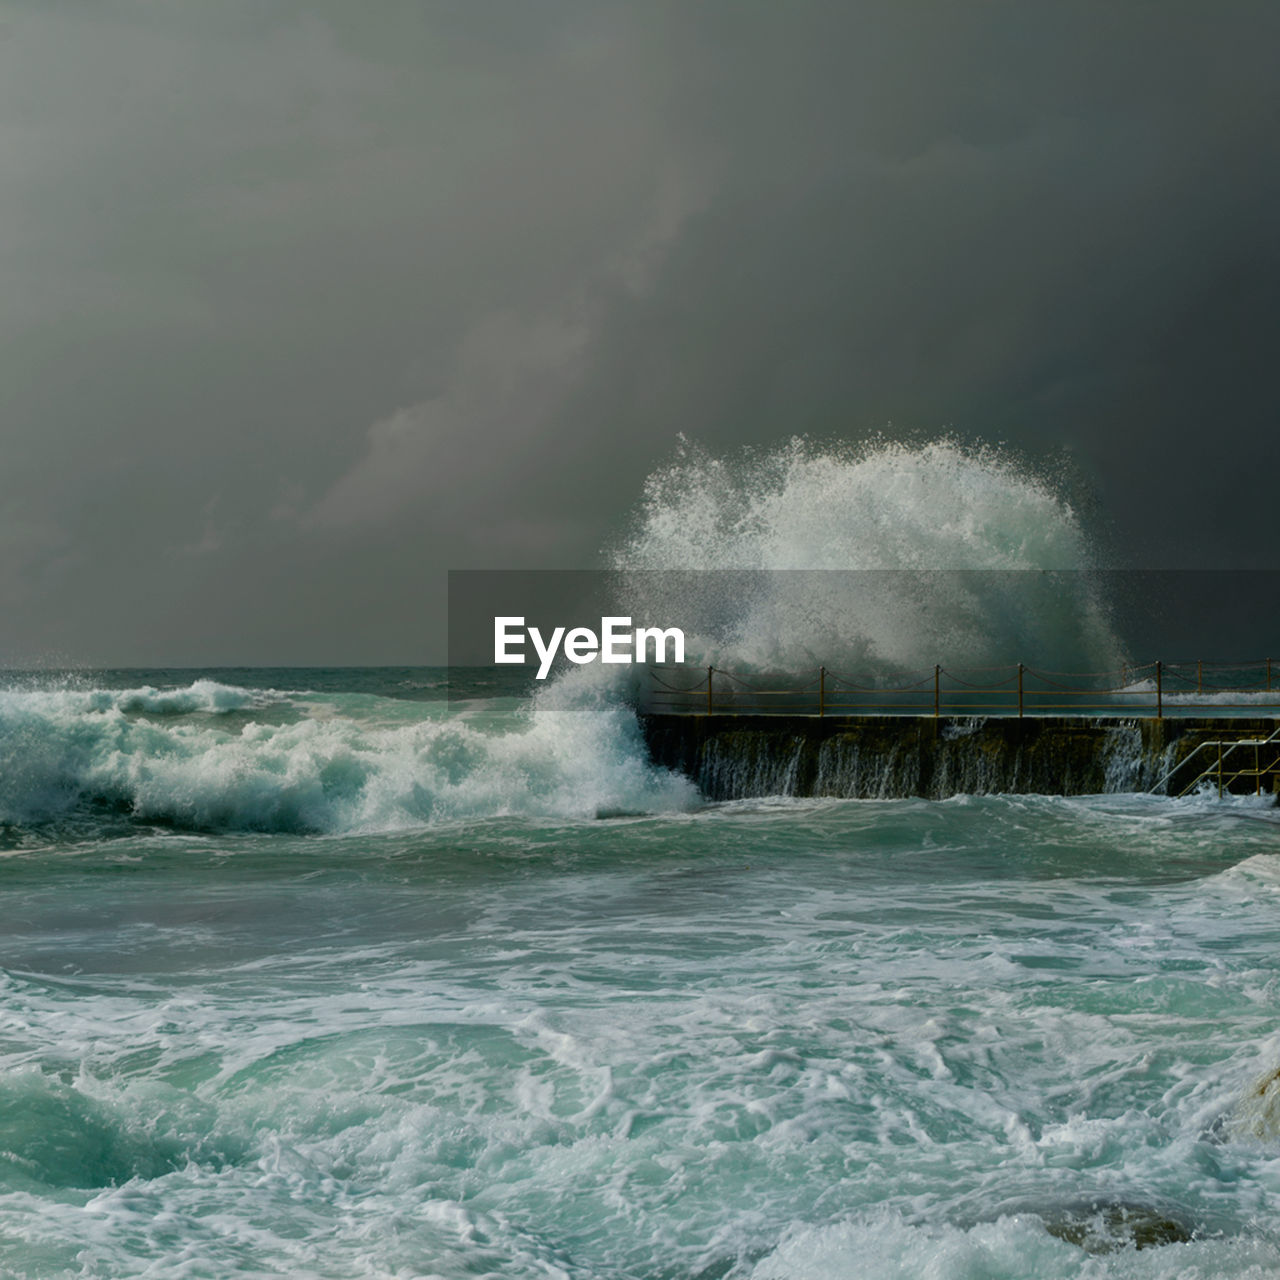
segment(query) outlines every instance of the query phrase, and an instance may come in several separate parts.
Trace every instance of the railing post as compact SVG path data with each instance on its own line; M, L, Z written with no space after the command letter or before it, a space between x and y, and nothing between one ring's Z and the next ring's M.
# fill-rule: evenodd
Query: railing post
M934 697L934 717L937 718L939 714L940 700L940 664L935 664Z
M706 713L711 716L713 707L713 677L714 667L710 665L707 669L707 709Z
M1157 718L1162 718L1162 662L1158 659L1155 664L1157 701Z
M1198 694L1202 693L1202 670L1203 660L1198 658L1197 665L1197 692Z
M1020 719L1023 715L1024 693L1024 665L1020 662L1018 665L1018 715Z
M821 666L819 672L819 707L818 714L820 718L824 716L825 712L825 677L826 671L825 666Z
M1223 752L1221 740L1218 744L1218 764L1217 768L1218 776L1218 798L1221 799L1223 795Z

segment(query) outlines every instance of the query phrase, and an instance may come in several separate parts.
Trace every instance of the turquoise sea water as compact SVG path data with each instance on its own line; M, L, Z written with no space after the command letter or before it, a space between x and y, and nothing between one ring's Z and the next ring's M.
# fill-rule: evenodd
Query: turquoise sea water
M299 671L271 670L11 677L0 691L0 1272L11 1277L569 1277L575 1280L870 1277L1270 1277L1280 1274L1280 831L1276 811L1253 800L965 796L949 801L703 803L687 783L647 765L631 713L602 694L443 701L440 670Z

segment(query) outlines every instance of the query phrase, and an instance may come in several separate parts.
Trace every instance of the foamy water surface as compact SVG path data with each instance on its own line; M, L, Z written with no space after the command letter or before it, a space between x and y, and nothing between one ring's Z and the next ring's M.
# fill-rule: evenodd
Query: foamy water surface
M367 674L361 689L309 689L301 672L239 684L211 673L172 688L126 679L10 689L0 700L11 755L5 777L0 1272L17 1277L211 1276L382 1277L1269 1276L1280 1272L1277 989L1280 826L1264 803L1134 797L702 803L685 781L649 767L624 707L580 703L531 714L521 698L451 708Z

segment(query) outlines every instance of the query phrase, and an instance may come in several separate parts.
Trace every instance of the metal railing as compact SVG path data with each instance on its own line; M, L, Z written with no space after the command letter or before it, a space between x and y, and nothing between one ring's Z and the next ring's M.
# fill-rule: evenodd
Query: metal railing
M1275 774L1280 776L1280 726L1267 737L1246 737L1202 742L1182 760L1165 774L1151 789L1153 793L1166 789L1170 781L1185 770L1204 752L1216 753L1216 761L1212 760L1191 777L1175 794L1179 797L1185 796L1205 782L1216 784L1219 799L1238 782L1253 779L1255 794L1261 794L1263 779ZM1235 752L1246 747L1253 747L1252 765L1239 763L1238 759L1228 764ZM1263 764L1264 753L1269 759Z
M1021 663L992 667L942 667L893 675L841 673L823 666L810 673L773 675L663 664L649 666L650 684L646 709L661 714L729 714L854 715L885 712L940 716L945 715L1125 714L1155 716L1250 711L1260 716L1280 712L1280 665L1276 665L1274 687L1272 658L1232 664L1202 660L1126 664L1112 671L1070 672L1044 670Z

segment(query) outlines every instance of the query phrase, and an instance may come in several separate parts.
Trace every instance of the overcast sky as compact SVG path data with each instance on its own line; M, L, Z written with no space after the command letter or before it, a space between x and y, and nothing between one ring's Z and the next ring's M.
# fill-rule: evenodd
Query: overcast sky
M1280 450L1275 373L1280 322L1280 7L1268 2L966 0L797 3L521 0L0 0L0 661L128 664L410 662L437 659L446 568L589 567L682 431L717 452L800 434L857 441L879 430L985 439L1061 465L1099 538L1130 565L1273 566Z

